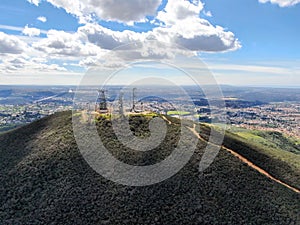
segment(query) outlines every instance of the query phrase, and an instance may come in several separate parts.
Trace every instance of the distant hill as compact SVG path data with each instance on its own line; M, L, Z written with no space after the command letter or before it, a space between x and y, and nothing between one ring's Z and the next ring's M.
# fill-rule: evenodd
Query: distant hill
M243 87L233 86L221 85L221 88L223 92L224 96L231 96L240 99L252 102L254 101L269 102L281 102L290 101L299 102L300 100L300 88L292 88L260 87Z
M95 172L85 161L78 150L73 134L70 112L62 112L42 119L25 126L0 135L0 224L118 224L285 224L300 224L300 194L268 178L243 162L225 150L221 150L212 165L202 173L197 170L207 142L199 140L198 147L188 164L177 174L165 181L154 185L142 187L132 187L120 185L107 180ZM277 178L295 187L299 187L299 176L300 172L294 164L285 158L285 153L300 156L290 146L288 151L282 150L282 137L273 135L271 140L280 138L276 145L276 151L282 153L282 158L275 158L270 152L273 146L266 150L264 143L254 141L240 134L236 131L226 133L224 145L247 158ZM168 133L164 143L151 152L134 152L124 148L113 134L111 123L108 119L102 118L97 123L99 134L104 143L115 156L128 163L141 165L160 161L171 152L178 139L179 128L177 119L171 117L172 124L168 124ZM148 129L149 117L135 116L130 119L131 129L135 135L139 136ZM208 137L211 127L202 124L200 134L204 139ZM260 136L267 140L271 137Z
M0 88L0 96L1 98L5 98L11 95L12 94L12 90L11 89L7 90L1 90Z

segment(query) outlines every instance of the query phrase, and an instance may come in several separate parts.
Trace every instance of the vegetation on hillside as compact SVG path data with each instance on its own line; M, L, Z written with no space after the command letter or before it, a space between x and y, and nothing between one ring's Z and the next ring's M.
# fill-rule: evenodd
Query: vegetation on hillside
M293 186L299 189L300 187L300 162L299 145L290 138L286 137L280 133L267 131L256 131L237 128L239 129L234 128L227 132L224 144L227 148L235 149L237 153L241 154L249 160L253 162L258 166L267 171L272 175Z
M1 224L110 224L285 224L299 224L300 198L298 194L271 180L249 167L226 151L221 151L211 166L200 174L198 168L206 143L200 140L196 151L188 164L177 174L161 183L149 186L139 187L132 187L120 185L107 180L98 174L85 162L78 149L72 132L72 117L70 112L58 113L7 133L0 135L0 153L1 157L0 170L0 218ZM111 123L108 118L99 118L96 124L100 137L111 152L120 159L132 164L143 165L159 161L170 153L176 145L180 134L178 125L180 121L174 118L167 118L174 123L167 125L167 135L164 142L154 150L147 153L139 153L125 148L117 139L112 132ZM256 163L262 163L267 156L263 154L244 138L237 135L227 133L225 144L251 158ZM130 117L131 130L136 136L149 135L148 125L150 117L140 116ZM282 165L280 160L269 158L268 165L269 172ZM209 136L210 128L203 124L198 132L205 137ZM281 167L282 172L289 168ZM256 152L258 157L253 157ZM294 172L289 175L294 177Z

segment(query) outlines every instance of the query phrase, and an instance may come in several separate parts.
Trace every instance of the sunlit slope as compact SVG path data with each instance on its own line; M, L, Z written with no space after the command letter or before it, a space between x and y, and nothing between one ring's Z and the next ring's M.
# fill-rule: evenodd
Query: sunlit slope
M256 164L267 171L272 175L300 189L300 146L298 140L293 138L288 137L278 132L268 131L248 130L246 129L230 127L223 144L227 147L231 148Z
M117 184L107 180L93 171L80 154L73 136L70 111L53 115L26 126L1 135L0 140L0 153L1 157L0 170L0 224L152 224L282 224L299 224L300 198L298 194L273 181L246 165L226 151L221 151L213 163L207 170L200 174L198 170L199 163L206 143L200 141L194 155L186 166L178 173L169 179L156 185L141 187L130 187ZM153 151L144 153L137 153L123 147L112 132L111 122L103 118L97 122L98 132L108 149L118 158L129 163L140 165L154 163L161 160L171 152L178 140L179 130L176 119L172 119L175 123L168 125L168 135L163 144ZM131 130L138 136L147 135L149 118L140 116L130 118ZM234 140L237 146L232 145L236 151L247 143ZM209 129L203 125L200 132L203 136L208 135ZM229 145L233 138L224 140ZM274 159L269 163L278 163Z

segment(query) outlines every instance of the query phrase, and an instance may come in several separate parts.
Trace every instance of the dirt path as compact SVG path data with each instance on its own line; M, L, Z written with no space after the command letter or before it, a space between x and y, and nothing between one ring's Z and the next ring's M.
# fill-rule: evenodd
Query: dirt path
M168 122L168 124L172 124L173 123L169 120L163 115L162 116L162 117L164 120Z
M222 145L221 148L221 149L225 150L230 153L249 166L263 175L276 182L284 186L297 193L300 193L300 190L297 189L274 177L268 173L268 172L257 166L246 158L234 151ZM195 130L196 126L195 123L193 128L187 128L192 131L194 135L196 135L201 141L208 142ZM161 117L170 124L172 124L173 123L164 116ZM213 145L218 146L212 143L210 143Z
M246 158L234 151L222 145L221 148L221 149L225 150L233 155L249 166L257 171L262 174L274 181L284 186L297 193L300 193L300 190L297 189L276 178L271 175L267 172L261 168L257 166ZM202 138L195 128L195 123L193 128L189 128L199 139L205 142L208 142L203 138ZM213 143L210 144L214 145ZM215 146L217 146L216 144Z
M256 170L267 177L276 182L292 190L297 193L300 193L300 190L297 189L289 185L278 179L277 179L264 170L254 164L244 157L230 149L226 148L227 147L222 146L222 148L229 152L238 158L249 166Z

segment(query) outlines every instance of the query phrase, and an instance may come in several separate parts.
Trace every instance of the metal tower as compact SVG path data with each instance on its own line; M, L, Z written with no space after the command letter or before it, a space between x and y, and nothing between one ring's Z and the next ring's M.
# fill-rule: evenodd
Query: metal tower
M122 92L120 92L119 97L119 113L120 115L124 115L124 111L123 100L124 93Z
M101 113L108 113L107 102L106 103L105 90L103 89L99 90L98 91L98 95L96 104L96 108L95 111L97 111Z
M133 88L132 97L132 105L131 112L135 112L135 106L136 92L137 88Z

